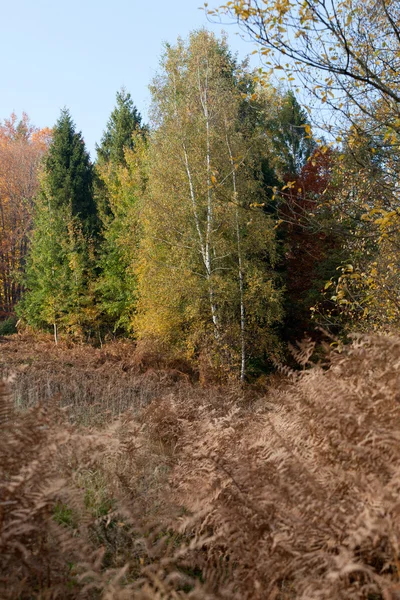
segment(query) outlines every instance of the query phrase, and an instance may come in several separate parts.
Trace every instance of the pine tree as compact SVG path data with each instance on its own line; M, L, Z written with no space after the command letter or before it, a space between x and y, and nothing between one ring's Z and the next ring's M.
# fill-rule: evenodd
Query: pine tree
M89 325L91 312L90 285L94 262L93 247L98 231L98 218L92 191L92 166L81 135L76 129L68 110L64 109L53 131L53 139L45 161L40 183L40 191L36 199L34 220L30 251L27 262L26 283L27 291L19 307L19 314L31 325L38 328L53 327L56 341L59 328L76 333L82 334Z
M273 148L276 155L276 164L278 172L281 178L285 183L297 177L311 155L316 145L314 140L307 130L309 125L309 120L306 112L300 105L293 92L290 90L281 97L278 105L277 110L267 127L268 134Z
M116 105L110 116L107 124L107 128L103 134L100 145L96 145L97 155L97 164L100 166L109 163L116 165L125 163L124 151L127 149L133 149L134 143L132 135L134 131L141 128L142 118L132 101L131 95L123 87L116 95Z
M97 233L98 227L97 209L93 197L93 171L89 155L85 148L84 141L80 132L76 132L74 123L68 110L64 108L54 130L52 143L45 161L46 184L46 193L50 206L55 210L61 207L69 207L72 217L78 217L86 234L92 235Z

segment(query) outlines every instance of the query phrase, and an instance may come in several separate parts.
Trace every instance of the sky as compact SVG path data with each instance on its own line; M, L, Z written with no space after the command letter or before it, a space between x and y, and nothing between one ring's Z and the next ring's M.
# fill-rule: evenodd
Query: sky
M62 107L68 107L77 127L82 133L91 156L95 160L95 143L99 141L115 102L115 92L123 86L131 93L134 102L146 121L150 102L148 86L158 69L163 42L175 43L178 36L185 37L193 30L205 26L217 34L226 31L231 48L242 58L251 53L255 45L240 39L236 25L225 26L210 24L202 10L203 0L68 0L1 0L0 66L0 122L14 111L19 117L24 110L36 127L54 126ZM209 0L209 8L217 7L221 2Z

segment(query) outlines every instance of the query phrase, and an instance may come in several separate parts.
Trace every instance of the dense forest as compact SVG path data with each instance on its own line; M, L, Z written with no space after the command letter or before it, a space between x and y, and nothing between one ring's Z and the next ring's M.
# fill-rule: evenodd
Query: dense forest
M101 598L105 600L146 599L334 599L394 600L399 597L400 531L399 511L400 255L400 5L397 0L234 0L217 10L205 9L210 22L234 23L244 37L255 42L264 67L254 70L231 51L226 38L204 28L163 47L157 75L151 83L151 109L146 123L127 88L119 89L93 161L67 107L52 128L37 129L26 114L7 117L0 124L0 377L0 528L0 595L6 599Z
M117 92L116 104L97 149L97 159L93 165L67 108L51 131L37 132L26 118L5 120L1 130L2 210L1 309L5 315L17 313L21 326L54 333L55 342L63 334L96 344L122 335L148 341L196 363L202 361L221 375L246 380L271 368L271 359L281 356L285 344L316 333L318 326L344 337L351 330L384 328L396 322L396 212L390 210L396 192L388 186L395 158L387 159L387 144L396 144L390 136L382 148L363 129L361 117L343 133L341 143L314 137L310 117L293 90L275 87L267 80L259 81L245 63L240 65L223 40L202 29L164 49L159 73L152 84L151 124L145 125L127 90Z

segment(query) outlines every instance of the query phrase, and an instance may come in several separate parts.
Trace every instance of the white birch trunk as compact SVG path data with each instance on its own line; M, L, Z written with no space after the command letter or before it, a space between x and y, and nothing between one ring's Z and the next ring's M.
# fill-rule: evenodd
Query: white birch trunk
M198 71L198 80L200 99L202 105L206 129L206 152L207 210L206 224L205 245L205 265L208 282L210 306L212 319L214 327L214 335L216 340L220 339L219 326L219 322L217 306L215 300L215 295L212 283L212 253L213 209L213 201L211 171L211 153L210 130L210 119L208 101L208 63L207 65L204 88L204 93L202 90L200 76L200 68Z
M240 226L238 198L235 166L228 135L227 128L226 126L226 139L231 165L233 189L233 196L235 204L235 214L236 236L238 259L238 272L240 301L240 329L241 357L240 380L243 384L244 383L246 372L246 321L245 314L244 291L244 283L243 264L241 242Z

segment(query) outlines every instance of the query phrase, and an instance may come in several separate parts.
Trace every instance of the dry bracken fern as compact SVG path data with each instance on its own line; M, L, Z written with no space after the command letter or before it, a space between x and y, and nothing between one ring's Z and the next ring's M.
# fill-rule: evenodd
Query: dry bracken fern
M158 397L119 416L102 421L102 428L72 425L54 402L15 413L5 387L1 388L0 486L0 598L102 598L111 600L172 598L215 599L337 599L394 600L400 598L400 338L393 336L356 337L350 346L330 355L330 368L315 366L290 377L286 385L268 389L262 397L250 398L241 390L222 388L203 389L182 379L159 389ZM113 498L109 507L100 514L87 499L88 485L93 496ZM60 504L77 516L74 527L54 518ZM306 341L295 350L303 367L309 362L314 347ZM155 371L150 377L165 380L166 374Z

